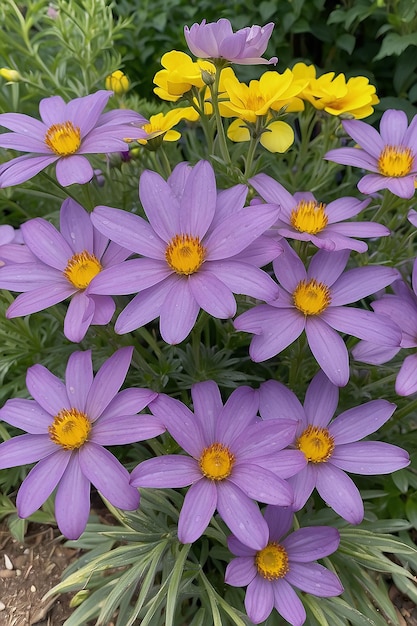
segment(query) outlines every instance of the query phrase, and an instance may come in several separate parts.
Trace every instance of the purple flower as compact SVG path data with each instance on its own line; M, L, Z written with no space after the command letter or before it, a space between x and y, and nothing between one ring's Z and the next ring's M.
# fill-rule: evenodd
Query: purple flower
M351 237L373 237L386 236L390 235L390 230L383 225L373 222L340 222L355 216L369 204L370 199L362 201L352 197L339 198L326 205L316 200L313 194L306 192L298 192L293 196L278 182L269 176L261 173L248 181L266 202L280 205L281 209L278 220L273 226L273 231L284 237L304 241L310 241L316 246L330 251L335 250L347 249L363 252L368 249L367 244Z
M131 253L110 241L93 227L89 213L71 198L63 202L60 212L60 232L51 224L42 218L35 218L23 224L21 229L26 247L24 262L10 263L0 269L0 288L18 292L22 292L5 312L8 318L18 317L42 310L71 297L64 323L64 334L71 341L78 342L82 340L91 324L103 325L108 324L115 310L115 304L111 296L98 296L89 294L89 288L94 282L96 276L105 268L116 265L127 258Z
M323 372L319 371L310 384L307 390L303 407L293 392L277 381L271 380L262 383L260 390L260 413L263 420L298 419L298 426L294 444L297 449L303 452L308 463L299 473L288 480L294 489L293 510L299 510L305 505L315 486L322 499L337 513L352 524L358 524L363 520L364 511L360 492L345 471L363 475L387 474L405 467L409 464L409 457L406 451L396 446L378 441L359 441L381 427L391 416L395 409L395 405L385 400L374 400L345 411L332 421L338 402L339 392L337 387L330 382Z
M130 110L116 110L101 114L113 92L102 90L93 94L73 100L67 103L58 95L42 99L39 106L41 121L24 114L16 113L0 113L0 126L4 126L13 132L0 134L0 147L32 153L15 158L0 166L0 188L20 184L30 179L51 164L56 163L56 178L63 187L76 183L83 184L91 180L94 172L90 162L82 155L87 154L117 152L126 149L126 140L144 138L146 134L141 127L147 121L139 114Z
M155 172L145 171L140 178L139 195L149 222L137 215L122 210L104 206L96 207L91 218L97 229L120 245L142 256L102 272L90 287L90 293L116 295L138 293L117 318L115 332L123 334L138 328L160 316L160 334L167 343L176 344L186 338L194 325L200 308L217 318L225 319L233 317L237 311L234 293L245 294L264 301L277 297L278 287L271 277L258 267L269 262L281 252L281 245L263 234L276 220L279 208L273 205L244 208L247 191L246 185L238 185L217 194L213 167L206 161L201 161L191 169L186 163L176 167L168 181Z
M126 347L114 353L93 377L91 351L73 353L68 360L64 383L39 363L28 369L26 383L33 400L19 398L8 400L0 412L0 419L27 432L0 444L0 469L38 462L23 481L17 496L17 508L19 517L26 518L39 508L56 488L55 509L56 520L62 533L70 539L78 538L85 528L90 510L90 482L113 506L127 510L135 510L139 502L138 491L129 485L129 473L104 446L126 444L154 437L164 432L165 428L158 419L150 415L136 415L158 394L148 389L129 388L119 392L127 373L134 348Z
M330 252L320 249L312 258L307 271L295 251L286 243L282 242L285 251L273 263L275 273L281 285L278 300L256 306L237 317L233 323L237 330L254 333L249 349L252 360L260 362L278 354L305 332L310 349L320 366L335 385L345 386L349 379L349 362L347 349L338 332L344 333L388 346L399 346L401 332L397 325L386 317L367 310L344 306L363 298L393 282L399 275L397 270L387 267L368 266L354 268L343 273L350 254L349 250Z
M372 194L382 189L387 188L394 194L402 198L413 198L415 191L414 181L417 174L417 115L408 126L407 114L403 111L390 109L384 112L380 121L380 132L365 122L357 120L344 120L342 124L345 130L359 146L333 149L326 153L325 158L336 163L358 167L373 172L364 176L358 183L358 189L365 194Z
M293 495L285 479L301 470L306 462L304 456L295 450L283 450L293 439L297 423L290 419L279 422L261 422L257 416L259 397L257 392L245 386L234 390L223 407L218 385L213 381L205 381L192 386L191 390L194 409L194 414L181 402L161 394L149 405L150 411L164 424L171 435L190 456L180 454L163 456L144 461L133 470L130 483L137 487L182 487L191 485L186 495L179 519L178 536L182 543L191 543L198 539L206 528L216 509L229 528L244 544L260 550L268 540L268 528L255 500L285 506L291 504Z
M204 19L201 24L195 23L189 28L185 25L184 33L187 44L191 52L198 58L223 59L232 63L248 65L257 64L277 64L277 57L272 57L269 61L260 57L265 53L274 26L272 22L262 27L256 25L238 30L234 34L230 21L223 18L213 23L207 23Z
M237 587L248 585L245 598L245 609L251 621L257 624L267 619L274 607L285 620L293 626L301 626L306 621L306 613L302 602L293 587L318 597L328 597L340 595L344 590L337 576L315 561L331 554L339 547L340 537L336 528L321 526L300 528L294 532L287 534L292 525L293 513L291 509L274 506L267 506L264 514L269 530L269 536L260 550L252 549L243 544L234 536L229 537L228 546L230 550L238 558L231 560L226 569L225 580L227 584Z
M379 314L385 315L397 323L401 330L402 334L400 346L395 348L386 347L367 341L361 341L352 349L352 355L356 360L375 365L379 365L392 359L401 349L417 348L417 258L413 264L412 281L412 289L402 280L395 281L392 286L394 294L386 294L371 304L372 308ZM406 356L397 375L395 386L396 393L401 396L407 396L417 392L417 351Z

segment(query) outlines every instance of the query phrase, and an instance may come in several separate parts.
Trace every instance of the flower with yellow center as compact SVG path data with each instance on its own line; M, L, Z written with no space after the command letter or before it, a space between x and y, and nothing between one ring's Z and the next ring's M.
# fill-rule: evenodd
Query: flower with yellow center
M161 63L164 69L157 72L154 78L154 82L157 86L154 89L155 94L162 99L175 102L188 92L193 88L199 90L206 87L206 83L203 79L203 72L214 75L216 71L215 67L210 61L199 60L195 62L186 53L174 50L163 55L161 59Z
M290 222L293 227L300 232L306 232L310 234L316 234L324 229L328 222L328 217L325 210L325 205L312 200L312 201L301 200L291 212Z
M256 553L255 560L255 565L258 572L263 578L270 581L285 577L289 570L289 561L287 552L283 546L276 542L272 541L267 544L266 547Z
M58 414L54 416L53 422L48 429L50 437L52 441L66 450L74 450L80 448L87 440L91 430L91 422L86 414L74 408L68 409L62 409Z
M298 438L296 444L297 449L302 451L309 462L316 463L322 463L328 461L332 454L335 446L334 439L327 428L309 425L301 434Z
M183 108L173 109L165 113L160 113L150 116L149 122L141 127L148 134L148 139L139 139L138 143L152 149L158 148L164 140L170 142L176 141L181 137L181 133L172 129L182 120L186 120L194 122L198 120L199 116L196 110L192 107L185 107Z
M199 466L204 476L210 480L221 481L230 476L235 460L235 456L228 447L220 443L213 443L202 451L199 461Z
M293 298L294 306L305 315L320 315L329 305L331 301L331 294L330 290L325 284L314 279L300 281L293 293Z
M102 269L101 263L94 254L89 253L88 251L84 250L83 252L74 254L69 260L63 274L69 280L72 285L78 289L83 289L87 288L91 281Z
M403 177L408 175L412 171L414 158L410 148L402 146L393 146L389 145L384 147L378 159L378 167L379 171L383 176L394 177Z
M71 121L66 121L66 122L55 124L49 127L45 135L45 143L54 153L60 156L67 156L76 153L81 144L81 136L79 127L75 127Z

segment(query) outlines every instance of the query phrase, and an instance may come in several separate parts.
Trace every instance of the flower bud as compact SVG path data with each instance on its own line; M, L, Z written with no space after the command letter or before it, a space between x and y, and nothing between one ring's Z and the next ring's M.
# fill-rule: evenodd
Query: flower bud
M117 95L120 96L126 93L130 86L130 82L126 75L120 70L116 70L111 74L106 77L105 85L106 89L111 90Z
M12 69L6 68L1 68L0 71L0 76L10 82L18 82L22 80L22 78L18 71Z

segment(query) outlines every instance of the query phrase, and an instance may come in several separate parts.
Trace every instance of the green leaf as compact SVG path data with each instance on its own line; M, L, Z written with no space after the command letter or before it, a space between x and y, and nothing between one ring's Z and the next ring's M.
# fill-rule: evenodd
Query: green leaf
M373 61L379 60L388 56L399 56L409 45L417 46L417 33L403 34L401 35L397 33L388 33L384 39L378 54L374 57Z
M355 47L356 42L356 38L352 35L347 33L343 33L340 37L337 38L336 43L337 47L345 51L349 54L353 54L352 53Z

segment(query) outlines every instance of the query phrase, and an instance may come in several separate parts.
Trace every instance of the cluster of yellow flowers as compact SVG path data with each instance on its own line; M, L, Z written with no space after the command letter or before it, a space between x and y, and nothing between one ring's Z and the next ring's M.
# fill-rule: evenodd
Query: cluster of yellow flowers
M343 75L330 72L317 77L315 66L298 63L291 69L287 69L282 73L275 71L266 71L259 80L252 80L247 84L239 81L231 66L222 69L218 86L220 115L225 118L235 118L228 127L227 136L234 142L248 141L252 133L257 133L264 148L272 152L285 152L294 142L294 133L292 127L281 119L285 114L304 110L307 101L317 110L322 110L331 115L360 119L372 114L374 105L379 102L375 88L366 77L360 76L348 79ZM156 73L154 80L156 86L154 91L161 99L172 102L187 101L190 106L175 109L166 115L160 114L151 118L149 130L154 134L164 134L164 140L176 140L179 135L168 132L182 120L196 121L202 113L212 114L210 85L214 83L217 69L212 62L205 60L194 61L187 53L172 51L163 55L161 62L163 69Z

